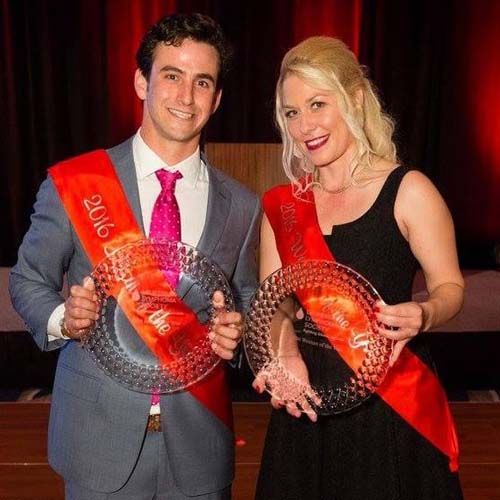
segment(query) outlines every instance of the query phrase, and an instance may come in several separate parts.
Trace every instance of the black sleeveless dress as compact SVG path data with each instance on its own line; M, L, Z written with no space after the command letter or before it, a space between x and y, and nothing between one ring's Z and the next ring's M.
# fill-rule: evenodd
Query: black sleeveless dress
M320 417L312 424L306 416L297 419L288 415L284 410L273 410L267 433L256 493L256 500L458 500L463 498L457 474L450 472L447 457L434 447L376 395L346 414ZM389 175L378 197L370 209L358 219L350 223L334 226L332 234L324 237L337 261L355 269L372 283L387 303L394 304L411 300L411 289L417 263L394 218L394 204L399 186L408 169L400 166ZM423 338L418 336L407 345L424 363L433 365Z

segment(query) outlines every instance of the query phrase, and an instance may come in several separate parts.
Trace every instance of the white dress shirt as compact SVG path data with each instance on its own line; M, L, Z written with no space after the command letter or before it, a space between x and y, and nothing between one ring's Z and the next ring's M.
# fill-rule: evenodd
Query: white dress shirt
M155 174L156 170L163 169L180 172L184 177L176 181L175 194L179 207L181 219L181 240L192 246L197 246L205 224L208 199L209 184L207 166L201 161L199 148L190 156L176 165L167 165L154 151L149 148L142 138L139 130L133 140L133 154L139 191L139 196L145 233L149 234L152 213L155 201L161 190L160 184Z
M207 167L201 159L199 147L192 155L175 165L168 165L144 142L139 129L132 141L132 147L144 228L146 236L149 235L149 231L154 204L161 189L160 183L156 176L155 171L163 168L169 170L178 170L184 176L176 182L175 195L179 206L181 222L181 240L185 243L197 247L205 224L208 201L209 181ZM49 341L62 337L60 322L64 315L64 303L58 306L49 317L47 330Z

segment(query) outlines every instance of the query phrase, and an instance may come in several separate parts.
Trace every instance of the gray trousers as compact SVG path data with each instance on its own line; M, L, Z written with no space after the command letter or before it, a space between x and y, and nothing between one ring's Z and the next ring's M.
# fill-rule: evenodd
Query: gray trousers
M102 493L89 490L71 482L65 482L65 500L187 500L191 499L202 500L231 500L231 487L205 495L197 496L187 496L178 489L171 472L162 432L152 432L146 434L145 440L136 465L130 477L121 489L112 493Z

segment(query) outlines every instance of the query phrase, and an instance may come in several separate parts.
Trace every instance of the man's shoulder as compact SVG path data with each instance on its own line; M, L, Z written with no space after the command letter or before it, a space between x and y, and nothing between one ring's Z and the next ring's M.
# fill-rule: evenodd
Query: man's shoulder
M132 146L133 136L123 142L106 150L106 152L109 156L113 162L118 162L125 159L132 154Z
M98 149L75 156L61 161L49 168L49 172L55 173L53 172L70 171L76 169L80 170L84 166L100 160L106 157L106 152L102 149Z
M257 202L259 199L258 195L246 186L221 170L217 168L210 164L208 164L208 168L211 169L213 174L217 177L219 181L223 183L226 188L230 191L233 196L236 196L240 199L247 199L248 201L252 201Z
M49 168L49 172L70 172L74 169L81 172L87 166L110 159L113 164L118 162L132 153L131 144L132 139L129 139L118 145L108 149L98 149L86 152L80 154L61 161Z

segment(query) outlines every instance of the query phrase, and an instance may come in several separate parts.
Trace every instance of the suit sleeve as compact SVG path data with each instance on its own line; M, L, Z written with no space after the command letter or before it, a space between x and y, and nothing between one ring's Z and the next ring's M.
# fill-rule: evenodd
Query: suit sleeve
M253 213L245 240L241 248L232 281L232 287L235 294L236 309L243 313L246 309L258 285L257 255L257 251L259 239L259 233L262 211L260 202L256 197L253 209Z
M70 224L50 176L42 184L39 190L31 219L31 225L23 240L18 253L18 261L11 271L10 280L10 292L13 306L25 322L36 343L41 350L52 350L64 344L66 340L60 339L49 341L47 335L48 319L56 307L64 301L60 293L63 286L63 279L74 250L74 246Z
M262 211L260 200L257 197L254 206L253 213L245 240L241 248L232 281L231 282L235 300L235 305L237 310L244 314L249 304L251 298L255 292L258 286L257 250L259 241L260 226ZM241 344L237 347L232 360L227 363L234 369L241 369L243 360L243 352Z

